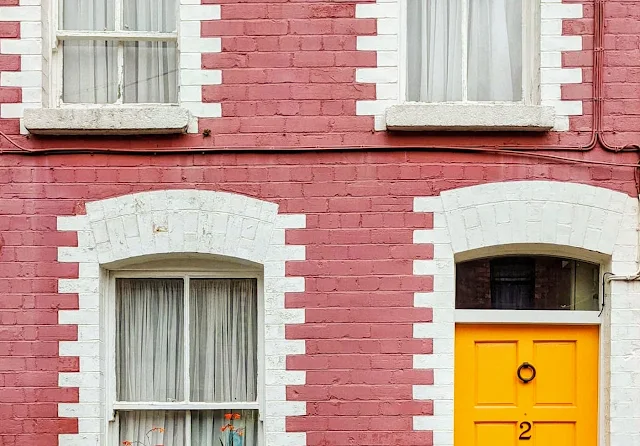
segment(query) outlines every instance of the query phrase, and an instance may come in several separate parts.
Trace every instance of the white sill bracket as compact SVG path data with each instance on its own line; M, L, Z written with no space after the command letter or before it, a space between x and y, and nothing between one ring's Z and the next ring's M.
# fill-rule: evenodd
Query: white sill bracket
M555 112L553 107L546 106L500 103L431 103L409 102L404 104L394 105L386 109L386 125L388 130L399 131L542 131L550 130L554 127Z
M37 135L124 135L147 134L168 134L185 133L190 119L190 114L187 109L176 106L159 105L155 106L118 106L77 107L42 109L25 109L24 118L25 128L31 133Z

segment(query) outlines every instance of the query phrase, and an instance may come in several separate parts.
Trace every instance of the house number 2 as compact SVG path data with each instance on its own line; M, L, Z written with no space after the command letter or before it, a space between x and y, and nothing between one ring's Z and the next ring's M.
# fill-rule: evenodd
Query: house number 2
M525 421L520 423L520 429L524 429L521 433L519 437L519 440L530 440L531 438L531 434L529 434L530 430L531 430L532 426L530 422Z

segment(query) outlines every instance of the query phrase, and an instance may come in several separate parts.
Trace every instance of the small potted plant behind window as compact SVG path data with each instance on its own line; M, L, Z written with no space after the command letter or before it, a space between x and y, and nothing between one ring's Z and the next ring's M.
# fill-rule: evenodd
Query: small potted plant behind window
M153 427L144 434L146 439L144 442L138 441L134 441L126 440L122 441L122 445L125 446L141 445L144 446L163 446L162 442L154 445L152 441L150 436L153 432L157 432L161 434L165 433L165 429L161 427Z
M242 446L245 428L234 425L234 421L242 419L239 413L224 413L225 424L221 428L222 433L219 439L221 446Z

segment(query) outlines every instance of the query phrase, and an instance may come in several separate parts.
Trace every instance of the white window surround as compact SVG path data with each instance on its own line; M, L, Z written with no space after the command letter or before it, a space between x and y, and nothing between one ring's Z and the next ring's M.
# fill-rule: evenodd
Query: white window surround
M569 116L582 114L582 101L561 100L561 84L582 83L582 70L578 68L562 68L562 51L582 50L582 36L562 36L562 19L582 18L582 4L563 4L555 0L529 0L529 6L541 20L535 20L540 24L528 33L531 37L527 46L539 54L535 61L540 67L522 68L528 73L540 73L530 78L529 99L523 103L428 103L406 102L404 98L406 71L405 27L401 26L405 19L407 0L376 0L376 4L357 4L355 17L377 19L377 36L358 36L357 49L377 52L377 68L357 68L355 81L376 84L376 99L357 101L357 115L374 115L376 130L405 130L413 131L436 130L472 130L565 131L569 129Z
M60 82L56 74L59 70L56 52L57 46L55 35L57 0L20 0L20 5L0 7L0 21L19 21L21 26L21 39L0 39L0 45L3 54L15 54L22 55L21 72L3 72L0 76L0 86L22 87L23 99L20 104L3 104L0 108L0 118L21 118L21 133L48 134L96 134L167 133L198 132L198 118L213 118L221 116L221 104L202 102L202 86L221 84L221 70L202 70L201 54L221 52L221 39L217 37L201 38L201 21L220 20L220 5L202 5L199 0L179 0L178 50L180 55L178 105L164 105L140 106L136 105L74 106L70 109L55 108L55 98L60 90ZM91 114L87 120L87 108L91 108Z
M442 192L440 196L415 198L414 212L432 212L434 216L433 228L414 230L414 244L434 244L434 259L414 261L414 275L433 275L434 283L433 292L415 293L414 306L433 308L433 323L414 323L414 338L433 338L433 355L414 355L414 368L430 368L434 370L434 385L414 385L414 400L432 399L434 403L434 416L414 416L414 430L433 430L435 446L449 446L453 445L454 332L456 323L529 323L598 324L602 325L600 345L600 445L611 443L624 446L635 445L633 436L620 434L630 432L628 425L638 422L638 417L630 418L629 412L617 407L631 407L638 396L636 391L630 392L630 383L640 378L640 360L636 358L629 341L637 338L629 331L639 310L637 284L630 282L611 282L607 287L604 312L600 317L598 312L455 310L455 263L489 255L522 254L564 255L601 264L601 270L627 276L637 271L638 215L638 200L622 193L587 185L547 181L523 181L485 184Z
M296 214L278 214L278 205L240 195L220 192L191 190L170 190L132 194L86 204L86 215L58 217L58 230L78 232L78 246L58 248L58 261L79 263L79 279L58 279L58 293L79 293L79 310L59 310L59 324L78 324L78 341L60 341L60 356L75 356L80 358L80 371L75 373L59 372L60 387L78 387L80 392L80 403L58 403L59 417L79 418L79 434L59 434L59 445L74 446L80 444L103 444L109 426L103 377L105 370L100 328L105 315L104 300L108 295L110 270L133 269L132 262L142 258L155 270L176 267L166 260L170 254L187 255L195 259L189 263L196 271L221 270L218 262L226 259L261 270L263 279L264 347L264 397L260 408L263 421L264 445L301 446L306 444L306 434L286 432L285 420L287 416L306 414L306 402L286 400L286 386L305 384L305 371L286 371L286 355L305 354L305 341L285 339L285 324L305 323L304 309L285 309L284 292L304 292L304 278L285 276L285 261L305 259L305 247L285 245L285 229L305 227L305 216Z

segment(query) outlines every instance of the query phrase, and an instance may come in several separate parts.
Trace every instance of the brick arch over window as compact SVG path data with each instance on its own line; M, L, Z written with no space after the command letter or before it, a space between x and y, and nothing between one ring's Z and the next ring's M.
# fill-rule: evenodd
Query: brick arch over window
M284 292L304 292L304 278L285 276L285 261L305 259L305 246L285 245L285 229L290 228L305 228L306 215L279 214L276 204L236 194L211 191L183 190L169 190L131 194L86 204L87 215L58 217L58 230L78 232L78 247L59 247L58 261L79 263L78 279L58 279L58 293L79 293L79 310L60 310L58 323L78 325L78 341L60 341L59 356L80 357L80 371L75 373L59 372L59 386L79 388L79 403L62 403L58 405L59 416L78 418L78 434L60 434L59 445L104 444L104 420L102 394L100 345L101 295L105 276L101 269L117 262L141 256L177 253L196 253L235 258L260 264L264 266L265 360L264 430L267 439L278 437L292 446L306 445L305 433L284 433L286 415L306 415L306 402L286 400L286 386L305 384L305 371L286 371L284 355L305 353L304 340L285 340L285 324L304 323L304 309L285 309Z
M434 444L453 445L453 355L455 316L455 261L475 251L484 255L495 255L516 246L520 253L527 249L538 253L553 252L598 259L607 264L607 270L618 275L633 275L636 271L638 200L622 193L595 186L549 181L523 181L494 183L450 190L434 197L417 197L414 201L414 211L433 213L433 228L414 230L414 243L433 245L433 260L414 260L414 275L433 275L433 291L415 293L414 306L432 308L433 314L432 323L414 323L414 338L433 338L433 355L414 355L414 368L434 369L434 385L414 385L414 398L418 400L433 400L434 416L415 416L413 425L415 430L433 430ZM610 284L611 319L618 318L619 309L636 307L635 302L628 297L627 283L618 282ZM623 397L625 389L612 384L610 396L612 401Z

